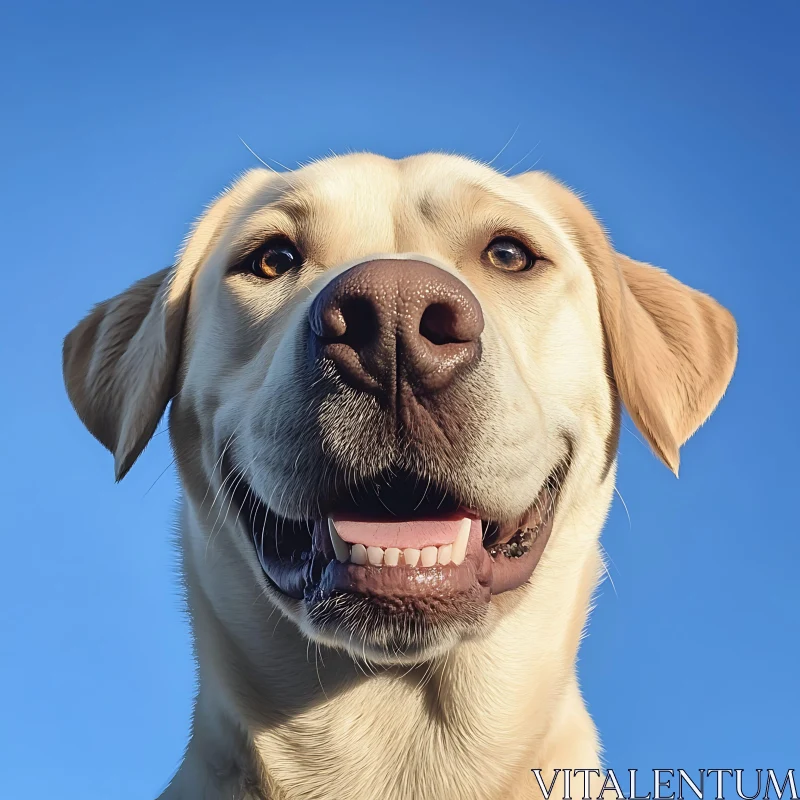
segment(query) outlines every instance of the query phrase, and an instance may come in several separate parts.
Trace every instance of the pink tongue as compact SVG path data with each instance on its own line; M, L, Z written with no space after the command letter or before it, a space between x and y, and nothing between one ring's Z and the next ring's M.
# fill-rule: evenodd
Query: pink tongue
M453 543L465 518L394 521L345 518L334 515L332 518L339 536L347 543L352 544L360 543L367 547L371 546L385 548L393 547L401 549L408 548L422 549L427 546L439 546Z

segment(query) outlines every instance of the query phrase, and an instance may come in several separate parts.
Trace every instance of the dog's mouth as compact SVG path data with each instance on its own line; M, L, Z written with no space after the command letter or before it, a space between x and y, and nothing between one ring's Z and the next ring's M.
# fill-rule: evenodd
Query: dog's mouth
M274 514L244 480L234 481L233 500L268 580L282 595L305 603L309 619L317 629L352 635L357 628L361 638L377 637L380 650L406 653L422 649L437 628L463 633L483 617L491 597L526 585L541 558L550 536L561 490L569 468L569 457L565 457L550 474L527 511L517 520L496 520L482 516L480 509L465 507L454 494L409 474L397 474L340 492L319 517L294 521Z

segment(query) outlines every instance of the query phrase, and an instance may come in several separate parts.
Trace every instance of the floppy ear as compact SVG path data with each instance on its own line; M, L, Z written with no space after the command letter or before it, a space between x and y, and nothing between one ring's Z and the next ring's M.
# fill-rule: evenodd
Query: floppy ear
M705 421L719 402L732 376L737 356L737 331L733 316L712 298L683 284L656 267L629 258L614 251L602 227L576 195L543 173L530 173L517 178L525 187L537 189L566 226L592 272L597 289L599 309L609 348L613 376L622 399L631 417L658 456L677 476L679 464L679 448Z
M601 301L601 313L610 343L614 373L621 396L632 418L661 459L678 475L679 447L701 426L716 407L731 379L737 358L737 329L732 315L712 298L681 283L662 270L615 253L619 295L606 286Z
M152 436L174 392L174 382L180 356L181 342L188 296L188 286L176 286L174 269L165 269L136 283L126 291L96 306L65 338L63 350L63 372L68 395L79 416L91 433L114 454L116 480L123 478Z
M176 381L191 287L197 269L213 248L232 208L233 190L226 190L208 208L195 225L183 248L177 264L141 280L119 295L96 306L65 338L63 350L63 372L68 395L79 416L91 433L114 454L116 480L122 480L152 436L168 403L177 391ZM252 171L241 178L237 185L265 183L259 171Z

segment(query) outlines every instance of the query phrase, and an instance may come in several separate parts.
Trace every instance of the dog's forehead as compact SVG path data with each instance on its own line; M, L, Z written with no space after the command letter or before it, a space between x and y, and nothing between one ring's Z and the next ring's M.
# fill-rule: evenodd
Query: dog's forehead
M394 159L367 153L333 157L316 162L293 173L300 183L311 195L333 201L341 201L364 194L378 196L382 194L412 197L416 194L437 189L451 189L464 183L496 180L502 176L487 167L463 157L434 153L411 156L401 159Z
M429 251L429 255L448 259L453 244L478 231L485 236L493 226L511 230L533 226L541 240L555 242L557 251L570 246L559 218L552 216L545 192L499 173L489 166L460 156L429 153L396 160L369 153L330 157L291 171L278 173L259 168L248 173L229 192L230 206L217 241L227 255L242 256L266 237L278 233L300 241L314 258L328 264L342 262L374 252Z
M246 173L201 216L179 259L178 282L193 282L193 297L214 292L227 266L243 258L271 236L286 236L296 241L313 263L327 267L342 266L378 253L418 253L450 265L462 255L465 248L496 235L495 231L524 231L534 250L559 263L568 271L589 274L566 226L547 195L547 180L529 182L505 176L485 165L459 156L431 153L395 160L369 153L332 157L283 174L261 168ZM301 282L315 280L315 274L308 273Z
M368 217L388 213L399 217L415 210L429 216L455 205L465 210L476 207L482 201L502 200L533 211L540 217L546 215L544 207L533 192L485 165L460 156L436 153L428 153L395 160L368 152L327 158L290 172L277 174L264 169L254 170L239 186L243 204L254 210L281 201L303 206L311 213L332 215L358 213Z

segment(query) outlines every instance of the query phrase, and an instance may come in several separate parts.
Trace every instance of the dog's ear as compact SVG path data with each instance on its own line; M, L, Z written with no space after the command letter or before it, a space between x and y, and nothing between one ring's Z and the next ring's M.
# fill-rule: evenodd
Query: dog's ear
M616 253L614 259L619 276L612 290L606 287L601 300L601 313L610 343L614 373L620 393L632 418L661 458L678 475L679 448L705 421L716 407L731 380L737 357L737 330L733 315L712 298L683 284L660 269Z
M681 283L662 270L615 252L600 224L577 196L552 178L542 173L529 173L516 178L525 188L534 189L571 233L575 243L592 272L597 289L600 315L607 339L614 379L621 397L631 417L662 461L677 475L679 464L679 448L705 421L719 402L732 376L737 356L737 329L732 315L712 298Z
M63 372L69 398L86 427L114 455L116 480L122 479L146 446L175 391L191 286L198 268L211 251L233 206L233 189L223 193L197 222L176 265L141 280L119 295L98 305L65 338L63 350ZM238 182L264 182L254 170Z
M182 334L188 295L188 287L177 288L174 269L166 269L141 280L119 295L96 306L65 338L63 350L63 372L68 395L79 416L90 432L114 455L116 480L124 477L153 434L174 391L174 382L180 356Z

